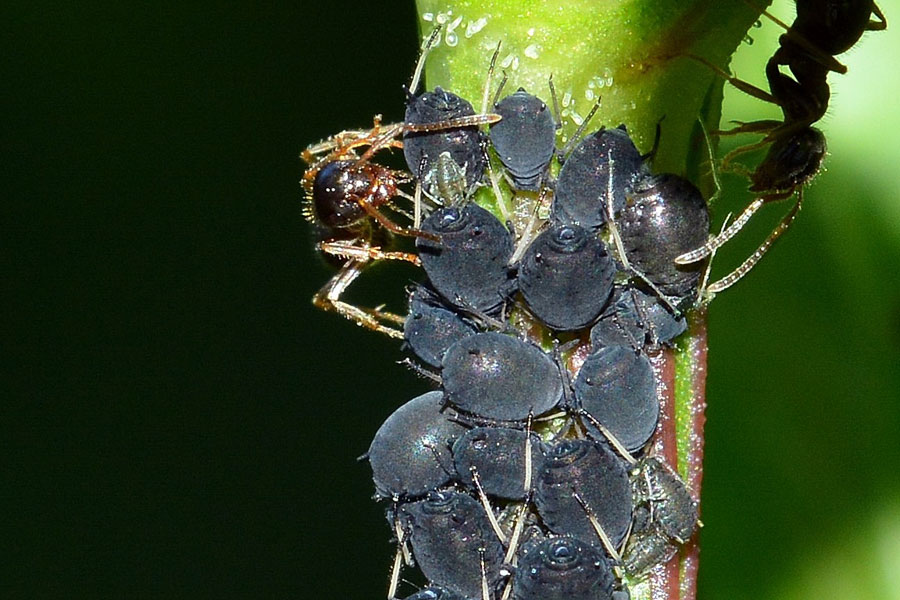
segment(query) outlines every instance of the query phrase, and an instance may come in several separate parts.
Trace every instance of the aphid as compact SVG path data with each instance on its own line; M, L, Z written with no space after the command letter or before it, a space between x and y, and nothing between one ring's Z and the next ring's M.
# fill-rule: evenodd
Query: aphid
M409 537L415 559L423 573L430 582L460 593L469 598L482 598L482 559L485 566L489 588L493 589L499 580L499 568L504 558L504 549L494 532L481 504L466 494L449 490L431 492L426 499L402 505L399 511L399 517L403 528L409 531Z
M549 539L527 546L516 570L513 588L513 597L517 600L608 600L612 598L614 577L610 563L599 548L573 537L564 536Z
M443 413L444 400L441 391L433 391L414 398L393 412L377 431L366 455L371 465L377 495L383 498L404 498L421 496L449 482L455 476L450 446L454 439L465 433L466 429Z
M500 121L490 126L489 135L491 143L501 162L512 180L513 187L519 190L537 191L546 177L555 149L556 131L560 125L544 102L521 87L515 92L497 101L506 80L505 76L497 91L493 106L494 112L502 117Z
M644 159L633 143L624 126L612 129L603 128L585 137L565 160L560 170L556 184L555 194L551 209L551 217L556 221L578 224L587 229L597 229L607 222L608 199L611 194L613 210L616 214L623 208L626 196L636 181L647 173Z
M418 358L428 365L439 368L442 363L443 355L452 344L461 339L477 333L478 329L475 325L450 308L445 306L435 294L421 286L417 286L409 293L409 311L403 327L405 341Z
M659 416L660 406L656 390L656 382L651 364L646 355L635 353L631 348L623 346L609 346L592 352L585 361L574 381L575 398L578 406L606 428L631 453L643 448L655 432ZM602 435L588 419L583 425L600 439Z
M600 315L611 293L616 269L604 243L587 229L575 224L554 223L533 241L524 255L519 267L518 284L526 303L533 314L551 329L566 331L576 330L587 326Z
M707 205L698 189L684 178L670 174L649 175L635 183L633 191L629 194L616 225L627 261L664 294L675 297L677 305L694 297L703 272L704 264L678 265L674 262L676 257L706 241L709 234L709 218Z
M671 558L678 546L687 542L693 535L698 525L698 505L691 496L684 482L667 464L657 457L647 457L638 463L638 467L632 473L633 494L636 506L634 527L624 552L624 563L627 571L633 575L638 575L650 568Z
M511 336L488 331L464 338L450 347L444 355L442 377L447 401L460 410L485 419L504 421L524 421L530 414L541 415L556 406L562 397L563 383L556 364L551 358L537 347Z
M592 329L590 335L591 343L594 350L610 346L627 346L639 352L648 347L652 349L660 345L670 345L672 341L688 328L684 316L674 314L657 298L647 294L632 286L616 287L609 303Z
M438 238L438 242L418 237L416 244L421 262L434 289L453 305L462 308L487 313L497 312L514 289L515 283L508 266L513 250L513 241L509 230L489 212L473 203L441 208L431 213L422 224L423 230Z
M422 181L425 192L434 194L434 185L424 176L432 171L433 164L441 154L447 153L464 172L467 189L471 190L482 178L485 168L484 135L476 125L496 122L501 118L497 115L476 115L470 102L437 86L433 91L416 94L425 59L437 40L441 28L436 28L431 35L420 56L409 87L404 122L408 125L439 122L464 122L468 119L469 123L456 127L445 127L440 130L424 131L406 130L403 134L403 153L410 171Z
M582 502L590 506L612 546L618 548L626 536L632 517L632 493L627 471L623 462L603 444L585 439L564 439L551 446L545 456L545 466L537 476L534 501L538 512L546 526L555 533L562 535L571 535L583 540L603 540L592 524Z
M521 500L526 496L526 492L523 482L526 476L525 430L502 427L477 427L468 431L453 444L454 463L461 483L470 489L475 489L472 469L474 468L483 490L487 495L500 498ZM543 464L542 444L538 436L529 433L530 437L531 468L533 472L539 471Z
M865 31L886 29L886 19L872 0L800 0L796 3L797 15L790 27L764 11L767 16L787 31L779 37L779 46L765 67L770 93L732 76L701 57L690 56L708 66L740 90L762 100L776 104L782 109L784 119L742 123L737 127L719 134L758 133L766 134L759 142L735 149L723 158L723 168L740 154L769 145L769 152L750 175L751 190L760 194L729 227L713 239L676 258L677 264L689 264L708 256L734 236L764 204L798 195L797 201L755 252L731 273L707 287L706 293L713 294L728 288L752 269L770 247L791 225L802 203L802 188L818 171L825 154L825 136L811 125L824 116L831 95L826 76L831 71L846 73L846 68L834 58L856 44ZM782 72L781 67L788 67L790 75ZM878 20L871 20L873 13Z

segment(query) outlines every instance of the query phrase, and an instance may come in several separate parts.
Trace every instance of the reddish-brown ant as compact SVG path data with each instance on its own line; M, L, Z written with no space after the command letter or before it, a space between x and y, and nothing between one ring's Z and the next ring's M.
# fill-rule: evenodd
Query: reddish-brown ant
M382 126L379 115L375 117L372 129L344 131L307 148L300 156L309 166L303 175L302 184L306 193L303 214L316 228L317 249L343 263L339 270L313 297L313 304L324 310L334 311L368 328L401 339L403 317L383 310L357 307L340 299L347 288L372 261L398 260L420 265L418 257L414 253L385 251L381 248L395 235L424 238L436 242L440 241L435 234L399 225L381 211L385 207L404 214L391 203L398 196L415 202L414 198L401 190L399 185L413 181L411 174L382 166L370 161L374 154L383 148L402 148L404 143L396 138L407 132L429 132L488 124L499 121L499 114L466 115L429 123L399 123ZM437 29L429 39L419 59L413 78L413 86L418 83L425 57L436 38Z
M778 105L783 113L783 120L765 120L743 123L730 130L717 132L720 136L744 133L765 133L764 137L756 143L736 148L723 158L721 167L726 168L740 154L768 146L767 154L753 172L746 172L751 182L750 191L760 194L728 227L701 247L675 258L677 264L689 264L707 257L733 237L764 204L785 199L797 194L798 200L755 252L730 274L706 287L706 293L711 294L727 289L753 268L771 246L789 227L803 203L802 187L818 172L826 150L825 136L811 125L825 116L830 96L827 76L830 71L845 73L847 68L834 58L854 45L865 31L886 29L886 19L873 0L796 0L797 17L790 27L763 10L765 15L787 31L779 37L779 47L766 64L766 74L770 93L733 76L701 57L689 55L694 59L704 63L738 89L757 98ZM788 68L790 75L781 72L783 66Z

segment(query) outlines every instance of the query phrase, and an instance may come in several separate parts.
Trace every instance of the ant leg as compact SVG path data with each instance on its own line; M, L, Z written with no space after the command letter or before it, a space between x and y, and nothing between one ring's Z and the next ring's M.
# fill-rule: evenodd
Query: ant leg
M750 271L759 261L772 245L789 227L792 223L801 207L803 199L803 191L801 187L798 193L798 200L792 208L766 239L751 256L746 259L739 267L726 276L710 285L707 289L709 293L714 294L722 291L730 287Z
M422 238L434 242L440 242L440 238L435 234L423 231L419 229L405 227L398 225L386 217L375 207L369 202L364 201L359 204L366 212L370 216L378 222L382 227L395 234L410 237Z
M784 125L783 121L773 120L762 120L747 122L733 120L732 123L736 123L738 126L728 130L717 130L713 133L718 136L728 136L746 133L768 133L775 129Z
M870 20L866 28L867 31L878 31L887 29L887 24L885 16L877 5L873 3L872 7L872 11L878 19L878 21Z
M705 65L722 78L729 82L733 86L737 89L755 98L777 105L781 104L773 95L758 87L736 77L735 77L703 57L692 54L684 54L683 56L692 59Z
M419 258L414 254L398 252L384 252L376 248L354 246L340 242L321 243L318 248L326 253L348 259L348 261L313 297L313 304L323 310L335 312L355 322L359 325L395 338L403 339L402 330L386 325L385 322L402 325L404 318L398 315L378 309L367 309L358 307L340 300L344 292L361 273L368 262L378 260L400 260L419 265Z

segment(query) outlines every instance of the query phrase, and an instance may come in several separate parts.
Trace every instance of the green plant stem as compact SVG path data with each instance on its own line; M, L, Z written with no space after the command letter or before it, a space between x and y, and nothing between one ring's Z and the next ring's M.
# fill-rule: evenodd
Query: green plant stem
M444 23L440 44L429 55L424 78L429 89L439 85L469 99L480 109L491 56L501 41L497 70L508 76L507 91L520 87L547 99L551 74L562 108L561 144L567 143L600 95L600 107L588 130L625 124L642 153L650 151L658 122L663 132L653 166L655 172L673 172L690 178L709 197L712 193L707 146L698 123L701 119L709 131L718 129L724 81L706 66L687 56L693 54L723 68L764 7L737 0L556 0L545 2L514 0L417 0L420 32L426 38L438 22ZM689 313L690 327L675 349L663 351L652 358L659 385L663 413L653 449L678 469L695 498L699 499L702 470L706 361L706 310L700 308ZM632 582L631 595L637 600L692 600L696 595L696 580L699 551L695 537L666 565L657 567L645 582ZM476 198L490 208L491 194L484 192Z

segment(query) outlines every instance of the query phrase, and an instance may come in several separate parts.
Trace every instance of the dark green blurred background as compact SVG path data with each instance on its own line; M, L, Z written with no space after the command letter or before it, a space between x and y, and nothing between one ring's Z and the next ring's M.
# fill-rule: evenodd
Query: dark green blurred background
M399 344L312 309L308 299L332 272L316 258L299 210L300 149L343 128L366 126L375 112L398 120L416 51L413 7L400 1L395 6L283 3L266 8L222 4L84 5L37 3L7 9L3 20L14 36L4 57L2 146L4 151L3 262L5 300L3 382L1 594L6 597L383 597L390 559L389 532L374 501L368 467L355 461L390 410L428 387L399 365ZM898 36L872 33L846 59L851 73L834 80L832 110L824 124L832 153L792 231L749 277L711 306L707 446L700 598L900 598L900 406L900 143L900 87L891 58L900 55ZM411 269L384 267L354 288L354 299L397 305ZM736 72L759 83L779 30L766 23L734 63ZM776 207L719 255L721 273L741 261L784 212ZM728 94L726 115L748 121L765 109L760 102ZM716 218L747 203L733 176ZM880 2L889 20L900 17L900 1ZM790 21L790 2L775 6Z

